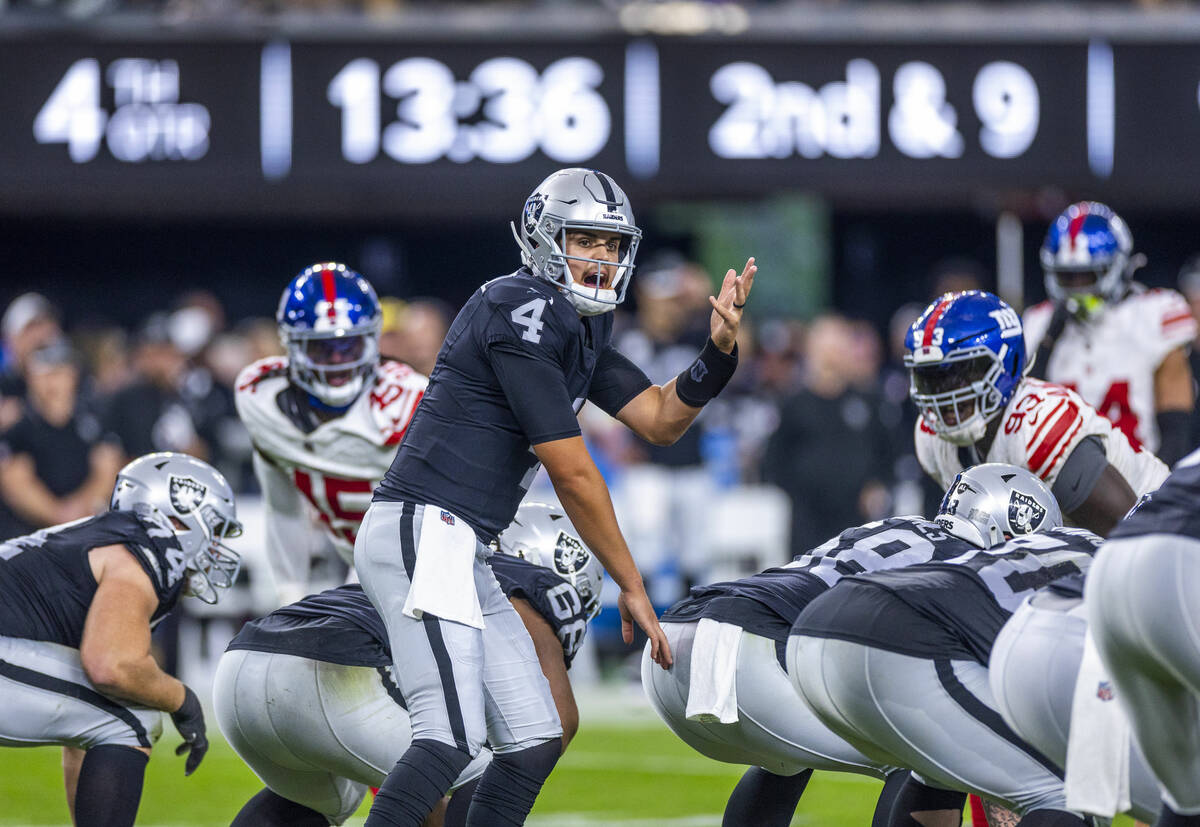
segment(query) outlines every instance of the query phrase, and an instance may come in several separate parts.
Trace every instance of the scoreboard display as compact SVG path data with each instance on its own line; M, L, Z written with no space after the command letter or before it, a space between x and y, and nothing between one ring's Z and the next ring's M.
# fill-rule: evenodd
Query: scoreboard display
M425 217L495 213L558 166L604 168L640 199L758 196L787 187L886 205L970 203L982 193L1051 186L1092 197L1199 207L1200 143L1200 44L1124 44L1105 41L850 43L711 38L413 42L405 40L159 37L129 40L94 34L0 36L0 213L211 216L242 215Z

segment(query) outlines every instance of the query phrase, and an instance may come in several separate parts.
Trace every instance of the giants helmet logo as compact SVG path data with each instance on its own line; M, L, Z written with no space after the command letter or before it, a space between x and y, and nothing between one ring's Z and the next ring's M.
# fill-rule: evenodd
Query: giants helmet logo
M172 505L179 514L189 514L198 507L203 500L207 492L207 487L190 477L181 477L172 475L169 479L169 497Z
M1027 534L1036 530L1046 516L1046 509L1032 497L1015 490L1011 493L1008 510L1008 521L1015 534Z
M590 558L590 553L579 540L565 533L560 531L555 545L554 560L555 569L561 574L568 576L576 574L585 567Z

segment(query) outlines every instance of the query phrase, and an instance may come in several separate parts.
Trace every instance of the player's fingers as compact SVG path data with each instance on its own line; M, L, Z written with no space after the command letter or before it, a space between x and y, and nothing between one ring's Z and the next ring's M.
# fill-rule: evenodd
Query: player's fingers
M673 658L669 642L666 637L664 631L663 633L660 627L659 634L661 637L661 644L659 648L658 655L655 659L663 669L668 669L673 663Z
M630 645L633 641L634 634L633 631L633 625L632 621L624 618L622 618L621 624L622 634L622 638L625 644Z
M741 275L743 279L752 274L755 269L755 257L749 257Z
M731 325L736 325L738 319L734 314L733 309L727 307L710 294L709 301L715 312L727 323Z
M179 756L184 754L186 752L191 748L191 744L185 741L177 746L175 750L175 755Z

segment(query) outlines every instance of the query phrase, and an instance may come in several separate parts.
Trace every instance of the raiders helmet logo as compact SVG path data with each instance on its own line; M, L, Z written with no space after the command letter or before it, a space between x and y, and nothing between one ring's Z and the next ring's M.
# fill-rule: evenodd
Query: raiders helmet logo
M555 545L554 560L555 568L561 575L573 575L584 569L590 558L590 553L579 540L565 533L560 531Z
M526 201L523 216L523 223L526 234L532 235L535 231L542 214L545 204L545 197L535 193Z
M1008 510L1008 521L1015 534L1027 534L1036 530L1046 516L1046 509L1032 497L1015 490L1011 492Z
M179 514L189 514L198 507L203 500L207 492L207 487L190 477L181 477L172 475L169 479L169 496L172 505Z

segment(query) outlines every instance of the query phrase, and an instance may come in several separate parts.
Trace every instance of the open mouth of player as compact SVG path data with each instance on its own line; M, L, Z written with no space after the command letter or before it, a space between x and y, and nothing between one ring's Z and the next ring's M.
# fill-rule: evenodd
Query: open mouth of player
M595 288L606 288L608 279L597 272L584 275L582 282L584 286Z

